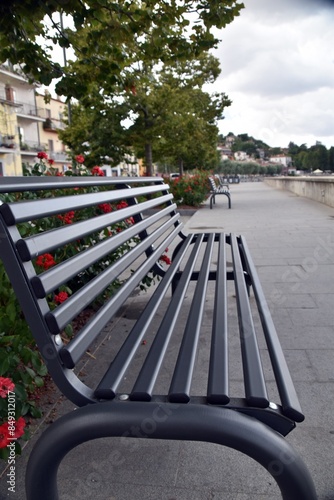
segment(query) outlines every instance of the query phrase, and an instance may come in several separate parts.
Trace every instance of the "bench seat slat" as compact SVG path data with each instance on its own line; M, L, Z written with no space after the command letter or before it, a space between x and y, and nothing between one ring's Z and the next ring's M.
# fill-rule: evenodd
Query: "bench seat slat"
M95 393L98 398L109 399L114 398L118 387L124 374L132 359L140 342L149 329L154 316L168 289L178 268L192 241L193 237L190 234L183 242L182 246L166 273L165 277L159 284L156 293L154 293L140 317L132 329L130 333L96 389ZM160 359L168 345L173 326L177 318L179 308L182 307L182 300L186 292L187 285L189 282L193 265L190 261L183 274L176 292L173 296L172 301L168 309L168 320L164 317L142 369L131 393L131 399L138 400L147 401L151 399L151 390L155 380L160 364ZM166 332L166 325L170 326L169 333ZM193 255L195 258L194 250Z
M225 234L219 234L219 242L216 281L212 333L207 395L209 404L227 404L230 400L229 395L228 352L227 293L226 279L227 275L226 266L226 259Z
M254 404L255 406L268 407L269 403L260 355L254 327L247 291L237 240L236 235L231 235L231 242L235 280L236 295L239 325L241 348L246 399L250 405Z
M151 269L159 256L162 255L166 247L172 242L180 228L175 228L173 232L168 235L165 239L137 270L121 287L118 291L116 295L111 298L96 314L93 318L74 338L70 343L63 347L60 354L65 366L72 369L81 358L100 332L111 318L117 311Z
M4 203L0 209L7 224L11 225L54 215L65 212L78 210L103 203L112 203L122 199L126 199L154 193L161 192L161 184L128 189L113 190L59 197L56 203L54 198L27 201L23 201L15 203Z
M260 313L260 317L270 356L277 383L277 387L280 395L283 412L286 416L297 422L302 422L304 418L296 392L278 336L272 319L270 314L268 305L263 292L259 279L255 270L254 264L251 258L245 238L241 236L242 244L246 251L245 254L246 264L253 277L254 293Z
M168 399L172 402L187 403L190 399L190 389L200 331L201 326L206 295L207 286L214 240L215 235L211 233L205 248L205 252L191 306L176 365L173 375L169 391ZM202 238L198 238L198 243L202 242Z
M78 239L88 236L92 233L100 231L118 222L135 215L150 208L153 208L159 204L156 198L131 206L86 220L41 233L28 238L22 239L17 242L17 248L23 261L27 261L47 252L51 252L59 247ZM171 199L171 195L167 195L162 197L160 202L167 202ZM177 207L175 205L170 205L170 211Z
M150 350L146 358L140 373L137 379L130 396L134 400L150 400L156 379L158 375L160 367L170 339L173 333L174 328L178 321L179 316L188 287L191 280L193 271L201 246L202 240L196 241L189 259L182 273L182 275L173 294L167 310L157 332ZM182 247L186 246L183 243Z
M33 278L31 282L37 297L43 298L62 284L114 250L125 242L137 235L142 231L161 219L170 212L170 207L167 207L160 211L119 233L110 238L106 239L81 253L70 258L47 271ZM179 219L179 213L169 220L171 220L171 224L177 224Z

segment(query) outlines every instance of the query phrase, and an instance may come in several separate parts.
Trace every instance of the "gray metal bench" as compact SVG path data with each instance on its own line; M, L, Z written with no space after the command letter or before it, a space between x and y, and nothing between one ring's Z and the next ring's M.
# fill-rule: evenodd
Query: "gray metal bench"
M0 190L2 200L16 192L15 201L0 205L0 255L50 374L63 394L79 408L54 422L39 439L30 456L26 474L26 491L28 500L57 500L57 470L64 456L81 443L102 437L121 436L213 442L233 448L253 458L270 472L278 484L284 499L317 499L313 483L304 462L284 438L304 418L265 298L245 240L242 236L222 233L184 234L169 188L160 178L22 177L1 179ZM95 387L88 386L80 369L80 360L117 313L152 268L162 278L129 333L115 330L110 343L110 365L104 369ZM98 297L99 303L90 319L68 343L64 341L63 329ZM72 255L42 272L36 272L36 258L46 253L53 255ZM65 283L74 293L56 307L49 304ZM172 261L168 267L159 260L166 248L174 246ZM146 340L147 354L143 357L142 340ZM108 293L109 287L118 280L118 286ZM50 221L57 222L58 227L50 230ZM91 268L100 269L91 275Z
M213 207L213 204L215 204L215 199L217 195L225 195L228 199L228 206L230 210L231 208L231 196L228 185L222 184L221 184L219 180L219 185L216 184L215 179L211 176L208 177L208 178L210 186L210 209L214 208Z

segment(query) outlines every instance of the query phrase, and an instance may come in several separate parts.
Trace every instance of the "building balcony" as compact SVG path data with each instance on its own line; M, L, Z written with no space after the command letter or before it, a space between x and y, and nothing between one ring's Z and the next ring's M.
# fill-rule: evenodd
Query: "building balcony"
M6 154L13 153L16 149L16 144L14 143L8 144L0 143L0 153L2 154Z
M26 142L21 142L20 147L21 156L22 155L36 156L39 151L46 151L47 145L45 144L39 143L36 141L24 141Z
M58 130L61 130L65 128L63 123L59 120L51 119L52 118L47 118L43 123L43 128L45 131L52 132L58 132Z
M44 119L42 115L43 110L41 108L37 108L35 105L26 103L22 103L15 101L15 103L18 107L17 112L17 116L21 118L37 121L44 121Z

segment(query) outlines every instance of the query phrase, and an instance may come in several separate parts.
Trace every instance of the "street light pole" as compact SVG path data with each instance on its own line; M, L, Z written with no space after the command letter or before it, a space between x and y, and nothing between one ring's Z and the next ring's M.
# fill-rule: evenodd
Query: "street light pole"
M71 123L71 103L70 98L67 105L68 107L68 121L70 125ZM60 13L60 20L61 32L63 35L64 31L63 18L62 11ZM63 45L63 49L64 67L68 66L67 65L66 49Z

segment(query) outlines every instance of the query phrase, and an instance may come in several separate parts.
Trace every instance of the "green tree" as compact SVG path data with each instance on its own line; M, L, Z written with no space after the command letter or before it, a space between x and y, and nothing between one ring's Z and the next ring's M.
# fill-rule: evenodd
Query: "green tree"
M126 135L126 128L123 123L128 115L124 103L117 102L117 99L109 99L108 103L104 102L96 88L95 91L80 102L73 104L71 110L71 123L67 123L67 127L63 130L59 131L59 136L64 143L70 148L74 156L77 154L84 154L85 158L85 164L88 168L102 163L116 166L121 162L126 154L132 154L132 149L126 146L125 133Z
M117 164L125 153L135 152L138 157L144 158L148 175L152 175L152 164L157 161L178 166L182 173L183 168L213 167L217 165L217 120L222 118L224 108L231 103L224 93L208 94L201 89L204 84L214 81L220 72L219 63L212 55L204 53L196 59L164 65L159 68L150 66L137 62L138 74L134 88L125 90L118 85L118 93L108 97L100 92L96 86L91 85L91 91L73 110L71 124L61 134L61 139L77 153L82 152L82 144L89 144L90 155L87 164L95 164L108 156L107 163Z
M158 0L147 0L143 2L132 0L114 2L110 0L44 0L12 0L0 3L0 63L8 60L15 65L21 65L23 72L42 84L49 85L53 79L59 78L56 91L61 95L79 98L89 93L91 82L97 83L102 92L109 92L118 84L130 89L134 85L133 80L137 69L133 67L139 50L143 61L150 64L182 59L186 59L216 46L218 41L213 34L213 27L222 28L233 21L244 6L235 0L225 0L221 2L214 0L184 0L180 2L162 2ZM53 60L53 50L56 46L67 49L72 48L76 60L63 66ZM71 21L63 30L62 19L63 14Z
M334 171L334 147L331 147L329 150L329 168L333 173Z
M183 169L204 168L216 167L218 163L217 143L218 137L217 119L223 119L223 109L232 103L224 93L215 93L211 95L202 90L203 84L215 81L220 72L218 60L209 54L202 54L199 58L180 63L175 66L167 66L161 73L161 85L160 90L165 97L159 101L163 103L163 111L160 115L160 119L157 137L154 147L156 153L155 159L160 158L165 159L170 163L177 166L182 175Z
M329 167L329 157L328 152L325 146L321 144L315 144L317 145L311 147L309 150L309 158L311 165L312 170L318 169L323 170L323 171L328 169Z
M184 0L180 2L162 2L155 0L135 1L88 0L84 3L79 0L37 2L33 0L13 0L0 7L0 62L8 60L14 64L21 64L23 71L34 79L47 85L55 78L59 78L56 88L57 94L76 98L81 106L74 111L82 116L83 128L64 134L64 140L72 147L80 142L87 143L91 153L90 160L100 157L111 157L115 163L128 144L137 148L139 138L144 147L148 173L152 173L152 145L162 137L161 132L164 115L168 115L168 109L163 110L156 86L168 86L155 77L160 68L170 67L176 79L184 79L185 85L205 73L201 67L193 65L194 75L184 73L182 62L201 60L201 55L217 45L218 41L213 34L212 27L223 28L238 15L244 5L234 0L219 2L212 0ZM66 49L71 48L75 57L62 66L52 60L52 47L57 45ZM123 121L130 116L133 122L124 141ZM73 24L65 23L70 27L62 28L62 15L67 15ZM211 62L210 75L217 73L217 65ZM227 99L221 98L221 103L227 104ZM109 139L109 153L105 154Z

